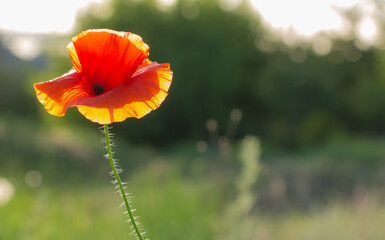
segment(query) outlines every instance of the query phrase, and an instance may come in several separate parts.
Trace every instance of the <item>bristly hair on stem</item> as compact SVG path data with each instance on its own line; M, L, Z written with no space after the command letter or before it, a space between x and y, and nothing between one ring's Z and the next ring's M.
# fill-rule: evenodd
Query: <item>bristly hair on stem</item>
M109 160L112 170L111 175L115 178L112 182L113 184L117 184L115 188L120 195L123 199L123 202L121 206L125 206L127 211L124 214L128 216L128 222L131 223L131 235L135 236L137 240L149 240L145 236L145 234L140 227L136 217L132 213L136 210L131 208L130 203L131 205L131 196L125 192L126 187L126 183L122 183L119 174L123 170L120 168L117 160L113 158L113 153L111 150L112 141L111 139L113 135L108 131L112 128L105 124L103 128L105 136L105 141L107 152L106 158Z

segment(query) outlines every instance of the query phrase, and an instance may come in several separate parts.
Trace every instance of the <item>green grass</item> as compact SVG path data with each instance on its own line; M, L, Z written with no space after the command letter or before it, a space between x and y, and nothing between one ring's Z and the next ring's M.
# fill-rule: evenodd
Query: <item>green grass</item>
M236 161L229 160L223 161L215 148L211 148L205 153L197 153L193 144L183 143L167 150L158 150L148 146L134 146L117 135L115 151L123 169L122 180L129 182L127 189L133 196L133 207L150 239L161 240L294 240L384 239L385 206L383 193L385 165L382 160L385 155L384 140L366 140L339 142L296 154L262 155L259 178L256 186L248 189L251 197L258 196L258 202L253 202L248 213L233 213L234 209L249 209L235 206L237 195L237 183L243 166ZM122 201L110 181L108 161L101 156L105 153L99 140L104 136L95 129L79 129L62 126L37 126L24 120L0 118L0 177L8 178L15 188L15 194L9 203L0 207L0 240L70 240L92 240L132 239L123 208L119 208ZM42 184L36 188L27 187L25 174L32 169L39 171L43 177Z
M128 188L134 196L133 203L134 207L138 209L135 213L140 215L140 221L151 239L166 240L189 239L223 239L219 236L231 234L241 229L243 237L229 239L270 240L282 239L293 240L323 239L338 240L384 239L385 231L383 224L385 220L385 206L381 205L376 199L371 197L360 203L348 203L340 201L304 212L294 210L279 214L258 213L258 210L237 224L226 220L226 204L222 198L222 192L216 187L217 183L208 179L202 180L187 180L183 178L177 168L158 164L151 164L134 174ZM16 239L20 240L71 239L91 240L130 239L127 220L118 207L121 201L118 195L114 193L113 186L109 184L94 183L89 185L71 186L51 186L43 184L34 190L20 184L16 187L16 193L14 197L7 205L0 207L0 240Z
M42 185L37 189L28 189L16 188L16 194L9 204L1 208L0 217L1 221L0 239L92 239L92 237L99 239L109 239L106 229L118 227L119 221L110 221L119 217L122 222L122 217L114 213L112 204L117 202L112 198L102 198L102 193L106 194L106 190L101 187L95 189L89 188L74 188L50 187ZM118 236L113 231L110 236ZM95 233L90 232L91 229L96 229ZM111 201L111 205L106 205Z
M16 187L16 193L13 199L6 205L0 208L0 239L40 240L49 239L94 239L128 239L129 231L127 219L123 214L124 208L119 209L121 202L119 195L114 193L113 184L101 184L93 183L89 185L68 186L64 185L51 186L43 184L36 189L29 189L25 186ZM133 195L133 206L138 209L134 213L141 216L139 220L151 239L214 239L212 225L219 210L220 194L213 183L199 183L182 179L178 172L156 163L156 168L161 167L162 171L156 170L152 164L132 176L133 181L128 185L128 189Z
M375 206L362 208L342 202L338 202L306 214L297 212L287 214L277 217L266 216L257 218L261 220L256 222L255 237L250 239L266 240L269 239L306 240L310 239L315 240L321 240L325 239L332 240L360 240L364 239L379 240L384 239L385 231L383 224L385 220L385 206Z

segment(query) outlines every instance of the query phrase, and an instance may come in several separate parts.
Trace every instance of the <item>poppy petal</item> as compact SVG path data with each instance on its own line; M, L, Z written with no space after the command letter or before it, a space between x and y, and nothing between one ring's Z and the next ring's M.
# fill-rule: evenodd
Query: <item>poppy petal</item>
M59 117L65 115L66 110L70 107L74 106L77 100L82 97L89 96L82 86L81 82L82 78L80 74L73 69L62 76L57 78L50 81L39 83L33 84L36 91L36 95L38 99L44 106L48 113Z
M159 64L148 60L149 48L143 41L141 37L131 33L103 29L99 30L87 30L72 39L72 42L66 46L73 63L74 69L60 77L47 82L34 84L37 97L49 113L58 116L63 116L69 107L77 106L79 111L90 120L102 124L122 121L130 117L140 118L158 107L166 98L172 79L172 72L168 64Z
M148 45L144 43L141 37L132 33L126 32L119 32L111 30L101 29L103 30L89 30L85 31L73 38L71 43L67 47L75 69L83 74L87 81L104 85L106 92L120 85L125 79L129 79L137 69L149 55L149 49Z
M125 82L112 90L101 95L94 97L82 98L77 101L77 106L80 113L90 120L102 124L106 124L123 121L127 118L131 117L140 118L158 107L163 102L167 95L172 79L172 72L169 67L169 64L160 64L147 61L143 65L145 66L138 69L130 80Z

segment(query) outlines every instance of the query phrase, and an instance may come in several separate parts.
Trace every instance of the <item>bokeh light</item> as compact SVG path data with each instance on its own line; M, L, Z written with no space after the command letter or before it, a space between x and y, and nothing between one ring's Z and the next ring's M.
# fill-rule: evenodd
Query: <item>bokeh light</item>
M32 188L35 188L41 185L42 181L42 176L40 172L35 170L31 170L27 172L25 176L25 181L28 186Z
M2 177L0 177L0 207L5 205L13 198L15 191L14 187L11 182L7 179Z

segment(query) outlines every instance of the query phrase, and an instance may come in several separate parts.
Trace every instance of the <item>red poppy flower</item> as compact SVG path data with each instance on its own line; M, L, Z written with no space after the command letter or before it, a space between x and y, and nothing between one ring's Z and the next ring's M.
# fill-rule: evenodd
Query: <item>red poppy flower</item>
M127 32L119 32L111 30L104 29L100 30L87 30L72 39L72 42L68 44L67 49L72 60L74 68L62 76L50 81L34 84L38 100L43 104L48 113L57 116L64 116L67 109L74 106L88 119L99 124L106 124L123 121L130 117L140 118L159 107L166 97L172 80L172 72L167 64L159 64L148 59L149 51L148 45L143 42L140 36Z

